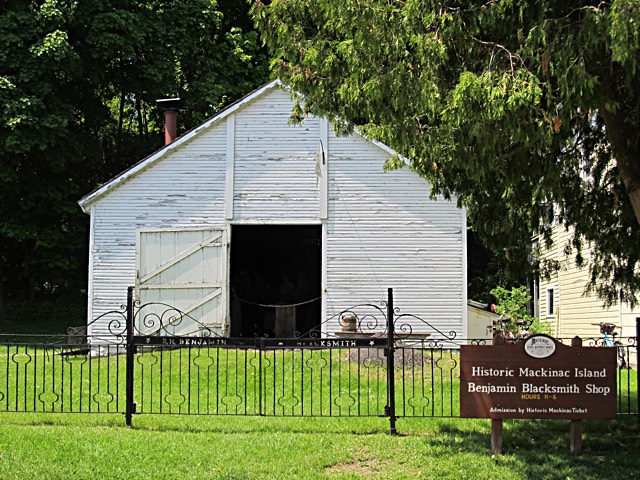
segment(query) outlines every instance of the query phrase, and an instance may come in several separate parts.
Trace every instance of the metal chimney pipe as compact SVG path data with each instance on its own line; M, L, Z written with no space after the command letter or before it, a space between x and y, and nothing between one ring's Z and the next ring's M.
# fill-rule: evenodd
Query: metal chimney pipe
M163 99L157 99L156 102L160 110L164 112L165 132L165 145L172 143L177 137L177 114L180 104L180 98L167 98Z

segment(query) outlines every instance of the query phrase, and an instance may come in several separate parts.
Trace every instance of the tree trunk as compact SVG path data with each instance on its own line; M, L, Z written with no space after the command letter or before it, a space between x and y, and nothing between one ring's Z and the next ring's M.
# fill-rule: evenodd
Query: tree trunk
M141 107L141 103L139 98L136 98L135 106L138 118L138 133L140 137L142 137L144 132L143 125L143 121Z
M623 167L621 167L621 177L624 183L632 206L637 220L640 224L640 176L633 174Z
M607 138L610 140L619 170L620 177L624 184L637 221L640 224L640 167L639 163L640 155L637 146L638 133L634 127L625 120L626 115L636 112L627 112L622 108L618 111L614 113L604 108L601 112L605 123Z

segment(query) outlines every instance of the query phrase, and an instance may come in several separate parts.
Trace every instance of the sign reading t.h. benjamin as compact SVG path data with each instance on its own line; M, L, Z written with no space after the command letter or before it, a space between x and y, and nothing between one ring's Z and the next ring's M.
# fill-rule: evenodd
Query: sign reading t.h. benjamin
M508 345L461 345L461 378L460 387L461 417L502 419L513 418L589 419L601 419L614 418L616 414L616 352L614 347L571 347L564 345L545 335L534 335L519 343Z

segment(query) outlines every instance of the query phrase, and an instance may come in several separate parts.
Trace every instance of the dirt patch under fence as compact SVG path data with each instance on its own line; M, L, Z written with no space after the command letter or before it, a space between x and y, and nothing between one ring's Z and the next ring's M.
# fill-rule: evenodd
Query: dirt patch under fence
M394 351L394 364L397 368L404 367L419 367L432 363L432 356L419 349L398 349ZM363 364L377 363L386 364L387 358L385 354L385 349L379 348L369 348L365 349L351 349L346 360Z

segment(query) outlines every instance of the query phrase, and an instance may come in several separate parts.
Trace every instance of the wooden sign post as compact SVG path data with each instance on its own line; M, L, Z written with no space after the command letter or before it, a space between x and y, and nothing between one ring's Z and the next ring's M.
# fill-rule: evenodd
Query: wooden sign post
M571 453L580 453L582 446L582 419L571 419L570 436L570 449ZM577 336L572 339L571 347L582 347L582 340ZM614 384L614 392L617 391Z

